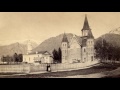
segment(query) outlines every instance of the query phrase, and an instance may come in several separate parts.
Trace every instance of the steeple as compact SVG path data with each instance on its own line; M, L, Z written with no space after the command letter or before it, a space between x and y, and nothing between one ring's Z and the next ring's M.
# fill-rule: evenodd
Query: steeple
M27 45L27 54L31 53L32 51L32 46L30 40L28 40Z
M83 27L82 31L85 30L90 30L89 23L88 22L87 15L85 15L85 18Z
M62 42L68 42L68 40L66 34L64 33L63 37Z

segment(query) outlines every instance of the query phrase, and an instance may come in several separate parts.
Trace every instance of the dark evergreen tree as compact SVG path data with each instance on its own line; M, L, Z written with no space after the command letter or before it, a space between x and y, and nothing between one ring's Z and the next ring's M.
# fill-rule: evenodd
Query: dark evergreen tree
M60 47L59 47L58 51L59 59L60 64L61 63L62 57L62 52Z
M54 62L58 62L59 58L58 53L56 49L54 49L52 53L53 53L53 56Z
M16 52L13 57L14 57L14 62L17 62L18 64L19 60L18 55Z
M21 54L18 55L19 62L22 62L23 60L23 55Z

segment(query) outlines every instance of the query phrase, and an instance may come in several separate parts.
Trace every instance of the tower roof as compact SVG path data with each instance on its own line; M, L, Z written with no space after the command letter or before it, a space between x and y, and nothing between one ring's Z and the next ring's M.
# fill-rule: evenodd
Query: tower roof
M92 33L90 29L88 33L88 38L94 38L93 34Z
M88 22L87 15L85 15L85 18L83 28L82 30L90 30L89 23Z
M64 33L63 37L62 42L68 42L68 40L66 34Z

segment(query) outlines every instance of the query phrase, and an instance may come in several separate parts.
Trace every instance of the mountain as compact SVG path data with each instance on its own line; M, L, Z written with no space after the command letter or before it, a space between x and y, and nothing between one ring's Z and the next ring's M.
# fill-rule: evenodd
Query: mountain
M63 36L63 34L61 34L55 37L52 37L44 41L39 45L37 45L37 43L33 41L30 41L33 47L33 51L32 49L33 52L38 51L49 51L51 54L54 49L59 49L57 48L61 47L61 43ZM0 46L0 56L5 55L13 55L15 52L19 54L19 53L26 54L27 52L27 46L28 40L22 43L15 43L8 45L4 46ZM120 35L118 34L106 34L99 37L100 38L95 39L95 42L99 40L103 40L101 39L103 38L108 42L114 45L115 46L120 46ZM67 33L66 35L68 39L69 43L73 35L72 33ZM81 40L80 36L78 36L76 35L79 40Z
M30 42L32 46L33 49L37 47L38 45L35 41L31 40L27 40L22 43L20 44L23 44L27 46L28 42Z
M5 56L8 55L12 56L10 55L14 55L14 53L21 54L26 54L27 52L27 42L29 41L26 41L22 43L16 42L18 43L9 44L11 45L0 46L0 56L4 56L3 55ZM34 49L37 45L38 44L32 41L30 41L32 46L33 46Z
M119 34L111 33L112 34L108 33L109 34L105 34L96 39L95 42L99 40L103 41L101 40L104 39L109 43L115 46L116 48L116 46L119 47L120 47L120 35Z
M50 38L44 41L34 49L33 48L33 52L38 51L49 51L51 54L54 49L59 49L57 48L61 47L61 43L63 36L63 34L61 34L55 37ZM72 33L66 33L66 35L68 39L69 43L73 35ZM77 36L78 38L80 37L78 36Z
M44 41L34 49L33 48L33 52L38 51L49 51L51 54L54 49L58 49L61 45L62 37L63 39L63 34L61 34L55 37L50 38ZM101 40L103 40L101 39L105 37L105 40L110 43L114 45L115 46L120 46L120 35L116 34L106 34L99 37L100 38L95 39L95 44L96 42L96 41ZM72 38L73 34L69 33L67 35L66 33L69 43L71 38ZM80 36L76 36L80 39L81 39Z

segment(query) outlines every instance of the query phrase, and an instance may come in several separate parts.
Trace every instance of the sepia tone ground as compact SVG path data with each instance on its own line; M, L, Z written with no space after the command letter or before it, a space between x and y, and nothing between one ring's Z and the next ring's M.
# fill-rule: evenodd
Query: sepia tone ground
M99 66L95 66L90 68L78 70L69 71L53 72L47 72L47 73L45 72L41 73L27 74L28 75L24 74L16 74L18 75L13 74L9 75L7 74L3 74L5 75L0 74L0 78L106 78L113 77L111 78L120 77L120 67L119 69L120 65L118 64L113 64L115 65L107 64L100 64Z

